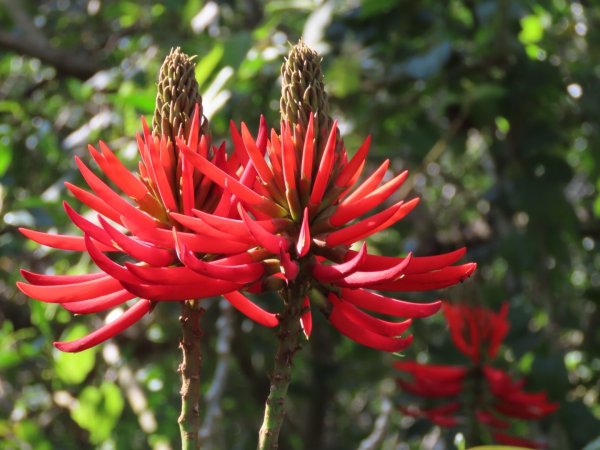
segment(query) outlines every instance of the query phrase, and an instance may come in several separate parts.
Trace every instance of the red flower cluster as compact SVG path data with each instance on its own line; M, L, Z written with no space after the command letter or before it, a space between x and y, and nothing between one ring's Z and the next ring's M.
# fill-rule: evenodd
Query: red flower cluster
M285 283L305 283L308 287L304 305L306 310L301 319L306 335L310 334L311 322L310 299L324 312L334 327L358 343L384 351L398 351L410 344L412 336L398 338L410 325L410 318L429 316L439 310L440 302L421 304L397 300L374 293L370 289L390 291L417 291L444 288L467 278L475 269L475 264L451 265L464 255L464 249L438 256L397 258L369 255L364 242L358 251L350 250L351 245L395 224L416 206L418 199L397 202L379 212L363 217L395 193L407 176L406 171L382 184L390 162L385 162L362 183L354 187L364 168L370 140L366 140L350 160L337 134L337 125L333 124L322 148L315 145L312 116L306 129L283 122L280 135L272 130L268 142L260 138L267 133L262 123L256 143L243 123L241 139L234 133L232 137L237 149L244 149L253 176L248 184L223 170L198 153L191 153L181 141L182 148L195 168L222 188L233 192L240 201L238 207L240 218L224 221L213 215L201 214L195 219L187 219L186 225L211 221L226 226L233 239L253 238L257 249L263 252L263 261L275 261L277 270L270 278ZM362 309L409 319L399 322L390 322L366 314ZM191 253L181 245L178 250L182 262L188 266L193 259ZM241 274L245 267L230 269ZM209 261L206 266L218 264ZM203 233L199 226L195 231Z
M139 296L138 300L116 320L83 338L72 342L58 342L54 345L62 351L81 351L98 344L126 329L153 309L154 302L204 298L226 293L245 287L248 283L260 279L265 269L263 263L253 263L259 250L252 250L253 242L250 238L242 239L206 225L202 236L176 221L180 214L187 218L204 211L213 212L225 220L233 211L230 192L226 192L196 171L187 156L164 136L160 138L153 136L143 121L143 135L136 137L141 158L138 177L128 171L106 144L100 142L100 151L89 145L90 154L102 171L134 204L126 200L100 179L76 156L76 162L91 192L68 183L64 183L77 199L98 213L96 224L80 215L65 201L64 208L71 221L83 232L83 236L55 235L24 229L20 231L34 241L54 248L87 252L101 271L83 275L43 275L22 270L22 274L30 284L18 283L18 287L27 295L47 303L58 303L74 314L91 314L115 308ZM200 133L200 113L196 110L191 129L184 145L189 155L200 155L234 176L244 176L244 167L236 151L228 159L224 146L213 148L208 137ZM277 326L277 318L241 297L232 297L230 302L250 317L267 326ZM183 246L201 256L192 259L198 263L183 266L177 261L176 245ZM106 252L121 253L132 259L121 265L107 256ZM245 266L246 275L227 276L231 265L238 266ZM219 263L207 265L199 258L220 254ZM213 272L220 269L221 276L216 277Z
M509 419L537 420L555 411L558 407L557 403L549 402L545 392L529 393L523 391L524 380L514 380L507 372L492 367L487 362L495 357L499 348L509 329L509 324L507 319L508 303L504 303L499 313L480 307L471 307L464 305L454 306L444 303L443 310L450 329L452 340L459 351L470 359L470 365L460 366L422 364L412 361L401 361L394 364L397 369L411 376L413 380L399 379L398 383L406 392L428 399L445 399L444 403L424 408L400 408L404 413L416 417L423 417L442 427L451 427L466 425L469 416L488 428L494 441L502 444L517 445L533 448L545 447L542 443L510 435L505 432L510 426Z
M138 177L128 171L105 144L100 143L100 152L90 146L91 155L105 175L135 204L125 200L77 159L77 164L92 192L67 184L68 189L81 201L98 213L98 224L85 219L65 202L65 210L75 225L83 231L83 237L46 234L24 229L22 233L39 243L61 249L87 251L101 271L90 275L50 276L22 271L29 284L19 282L19 288L26 294L42 301L58 303L76 314L94 313L118 306L138 296L139 300L114 322L73 343L55 343L60 350L80 351L108 339L140 319L156 302L198 299L222 294L240 311L265 326L276 326L277 316L260 308L239 291L258 292L275 289L299 281L307 285L302 321L306 334L311 334L310 296L338 330L363 345L387 351L398 351L410 344L412 336L398 337L409 327L411 318L429 316L439 309L441 302L419 304L389 298L370 291L417 291L444 288L466 279L475 269L475 264L452 265L465 254L465 248L439 256L394 258L368 254L365 243L356 251L349 246L395 224L414 208L419 200L399 201L371 215L365 216L395 193L406 178L406 171L382 184L389 165L387 161L355 188L366 162L370 139L366 140L351 160L337 137L337 128L334 123L323 148L315 146L312 118L306 131L283 123L280 135L268 130L262 118L256 140L242 123L241 133L231 124L232 154L228 157L223 147L212 147L208 137L200 133L200 120L196 112L188 139L177 138L174 146L167 138L152 137L145 123L143 135L137 137L141 160ZM364 313L362 309L409 319L391 323ZM120 264L105 252L122 253L131 259Z

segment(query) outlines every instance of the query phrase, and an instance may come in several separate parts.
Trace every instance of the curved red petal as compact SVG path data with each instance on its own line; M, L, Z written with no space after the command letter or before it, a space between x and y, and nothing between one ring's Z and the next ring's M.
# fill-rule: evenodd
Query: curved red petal
M273 234L264 229L255 221L251 219L244 209L240 207L240 214L249 232L255 239L258 244L274 254L279 254L281 245L286 251L289 247L289 243L285 238Z
M345 197L342 203L347 204L352 203L365 197L372 193L375 188L380 184L384 177L390 164L390 160L386 159L370 176L355 189Z
M412 253L408 253L410 254L396 265L390 268L379 271L369 271L371 272L356 271L343 278L336 281L335 283L340 286L348 288L366 287L388 281L394 281L402 275L410 261Z
M329 222L336 227L346 223L354 219L375 208L393 194L405 180L409 172L405 171L396 177L367 195L354 201L348 201L346 200L339 205L333 215L330 217Z
M64 352L79 352L90 348L103 342L128 328L139 320L152 309L152 302L142 299L111 323L107 324L83 338L68 342L55 342L54 346L58 349Z
M302 308L304 310L300 318L301 325L306 338L309 339L311 335L312 331L312 324L313 326L312 315L310 305L310 301L307 295L304 300Z
M105 255L97 246L97 245L87 234L85 237L87 250L93 262L104 272L112 277L122 281L133 282L133 283L141 281L132 274L124 267L118 264Z
M428 303L417 303L394 299L362 289L343 289L341 290L343 299L359 307L375 312L399 317L416 318L427 317L438 312L443 302L439 301Z
M20 282L17 282L17 287L26 295L44 302L51 303L60 303L75 302L90 299L115 292L121 289L120 282L106 275L105 277L79 283L56 285L33 285Z
M301 226L296 247L296 251L299 257L302 257L306 255L310 249L311 243L311 238L309 224L308 212L308 208L305 206Z
M63 183L72 193L76 198L89 207L119 224L121 223L120 214L106 202L93 194L68 182Z
M74 314L86 314L97 313L120 305L129 300L135 298L135 296L124 289L119 291L92 299L62 304L65 309Z
M106 273L100 272L87 274L73 275L50 275L31 272L24 269L20 269L21 274L29 283L41 286L48 286L69 284L73 284L95 280L105 277Z
M252 320L266 327L274 327L278 325L279 321L276 314L270 313L261 308L238 291L233 291L223 295L235 308Z
M186 245L191 251L215 254L231 254L243 252L249 249L250 244L223 240L207 239L192 233L179 232L178 236ZM136 236L145 241L153 242L155 245L166 248L175 248L175 242L171 230L145 227L140 224L133 221L124 216L122 219L126 227Z
M394 338L380 335L366 329L346 314L342 308L333 307L328 319L336 329L346 336L362 345L379 350L391 352L398 352L406 348L412 341L412 335L402 338Z
M98 218L102 226L109 236L123 251L134 258L154 266L160 267L167 266L173 263L175 259L174 252L143 242L138 241L121 233L100 216Z
M333 282L355 272L363 263L367 255L367 249L366 244L364 241L359 251L354 254L353 258L348 260L344 263L331 265L317 264L313 267L312 272L313 276L318 280L322 282Z
M46 233L28 229L26 228L18 228L19 231L28 238L39 244L54 248L63 250L78 251L82 252L86 250L85 242L83 236L77 236L54 234ZM109 251L114 252L118 250L114 247L99 243L98 245L101 247L102 251Z
M449 266L434 272L410 275L405 275L402 279L394 281L381 283L370 286L375 289L390 291L416 291L440 289L454 285L467 279L475 270L477 266L476 263L469 263L457 266Z
M335 295L331 294L328 297L334 308L341 308L344 315L350 317L353 321L376 334L389 337L395 337L399 336L407 330L413 321L410 319L400 322L390 322L368 315L354 306L339 299Z
M221 280L210 280L210 282L201 283L165 285L143 284L137 284L122 282L123 287L138 297L150 299L154 301L181 301L185 300L206 298L227 293L233 291L238 290L243 287L238 283L228 282Z
M406 269L405 275L423 273L441 269L454 263L464 256L467 248L463 247L454 251L438 255L422 257L423 256L413 256L410 263ZM379 270L390 267L398 263L401 258L376 255L367 255L364 262L359 268L362 270ZM345 261L354 258L357 252L352 250L348 250L344 257Z
M360 176L370 147L371 137L369 134L365 139L353 157L343 169L335 182L335 186L344 188L353 185Z
M335 149L337 142L337 121L334 121L318 168L312 190L310 196L310 205L316 206L320 204L323 197L331 175L334 161Z

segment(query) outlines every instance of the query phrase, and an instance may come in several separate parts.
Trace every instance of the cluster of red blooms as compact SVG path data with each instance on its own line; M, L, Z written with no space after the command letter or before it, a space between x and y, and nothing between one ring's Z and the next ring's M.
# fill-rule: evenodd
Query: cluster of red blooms
M416 417L423 417L442 427L454 427L468 424L467 420L475 420L490 430L492 439L498 443L535 448L545 447L542 443L510 435L505 431L511 427L508 419L537 420L555 411L559 405L549 402L545 392L531 393L523 391L524 380L515 380L505 371L493 367L487 362L494 359L503 340L508 332L509 326L507 318L508 304L504 303L498 314L485 308L462 305L454 306L444 303L443 310L448 323L453 343L470 361L469 365L459 366L422 364L412 361L395 362L395 368L413 377L410 381L402 378L397 382L405 391L417 396L432 400L436 405L420 408L400 408L404 413Z
M301 279L308 287L301 323L307 336L311 330L311 303L323 311L336 329L363 345L387 351L398 351L410 344L412 336L399 337L409 327L411 318L428 316L439 310L440 302L418 304L386 297L370 290L414 291L444 288L466 279L475 269L475 264L452 265L464 255L464 249L436 256L398 258L370 255L364 242L356 252L349 246L398 222L416 206L418 199L399 201L371 215L364 216L392 196L407 177L406 171L384 183L389 160L354 188L365 166L370 140L366 140L350 160L333 124L324 146L316 146L312 118L306 130L283 122L280 133L268 129L262 118L256 140L243 123L240 130L231 125L232 152L228 156L223 145L215 147L201 130L200 115L196 110L188 135L173 142L166 137L153 136L144 122L142 135L137 138L141 158L138 175L131 174L102 141L98 149L88 147L92 157L106 177L131 200L124 198L92 172L79 158L75 161L91 191L69 184L65 184L77 199L98 213L97 221L89 221L65 202L64 207L72 222L83 232L82 236L54 235L23 229L24 234L38 243L61 249L87 252L101 271L83 275L46 275L22 271L28 282L17 285L27 295L45 302L58 303L75 314L97 313L134 301L120 317L82 339L54 344L63 351L81 351L102 342L137 322L160 301L179 301L224 295L235 307L259 324L277 326L278 316L261 308L242 293L278 289ZM399 322L386 321L367 314L362 309L407 319ZM126 255L125 260L108 257L109 252Z

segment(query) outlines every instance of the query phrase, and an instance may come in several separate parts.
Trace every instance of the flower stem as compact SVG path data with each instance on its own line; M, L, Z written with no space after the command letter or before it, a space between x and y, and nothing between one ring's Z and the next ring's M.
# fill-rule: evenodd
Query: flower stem
M180 318L183 333L180 343L183 358L178 370L181 375L182 383L180 394L182 402L181 413L178 419L182 444L182 450L200 450L199 430L201 425L200 420L200 372L202 359L201 352L201 339L203 335L200 322L204 311L195 300L182 302L182 310Z
M275 358L274 370L271 377L270 390L266 403L263 422L259 434L258 450L270 450L278 448L278 440L285 413L284 405L291 379L292 361L295 354L300 348L299 343L299 337L301 330L300 319L305 289L301 284L292 284L281 293L284 303L284 308L280 318L280 327L278 333L278 346Z

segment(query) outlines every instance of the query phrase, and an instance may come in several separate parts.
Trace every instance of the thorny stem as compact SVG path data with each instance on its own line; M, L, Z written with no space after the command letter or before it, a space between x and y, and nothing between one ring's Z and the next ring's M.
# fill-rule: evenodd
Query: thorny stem
M181 375L182 383L180 394L182 402L181 413L178 419L182 444L182 450L200 450L199 430L201 425L200 418L200 373L202 357L201 352L201 339L203 335L200 322L204 310L198 306L197 301L191 300L182 302L182 310L180 318L183 334L180 343L183 358L178 370Z
M280 327L278 333L278 346L275 358L274 370L271 376L270 391L266 402L263 422L259 434L258 450L269 450L278 449L278 440L285 413L285 400L291 380L292 366L292 361L295 354L299 349L299 337L301 330L300 319L305 289L300 283L293 283L281 293L285 304L280 319Z

